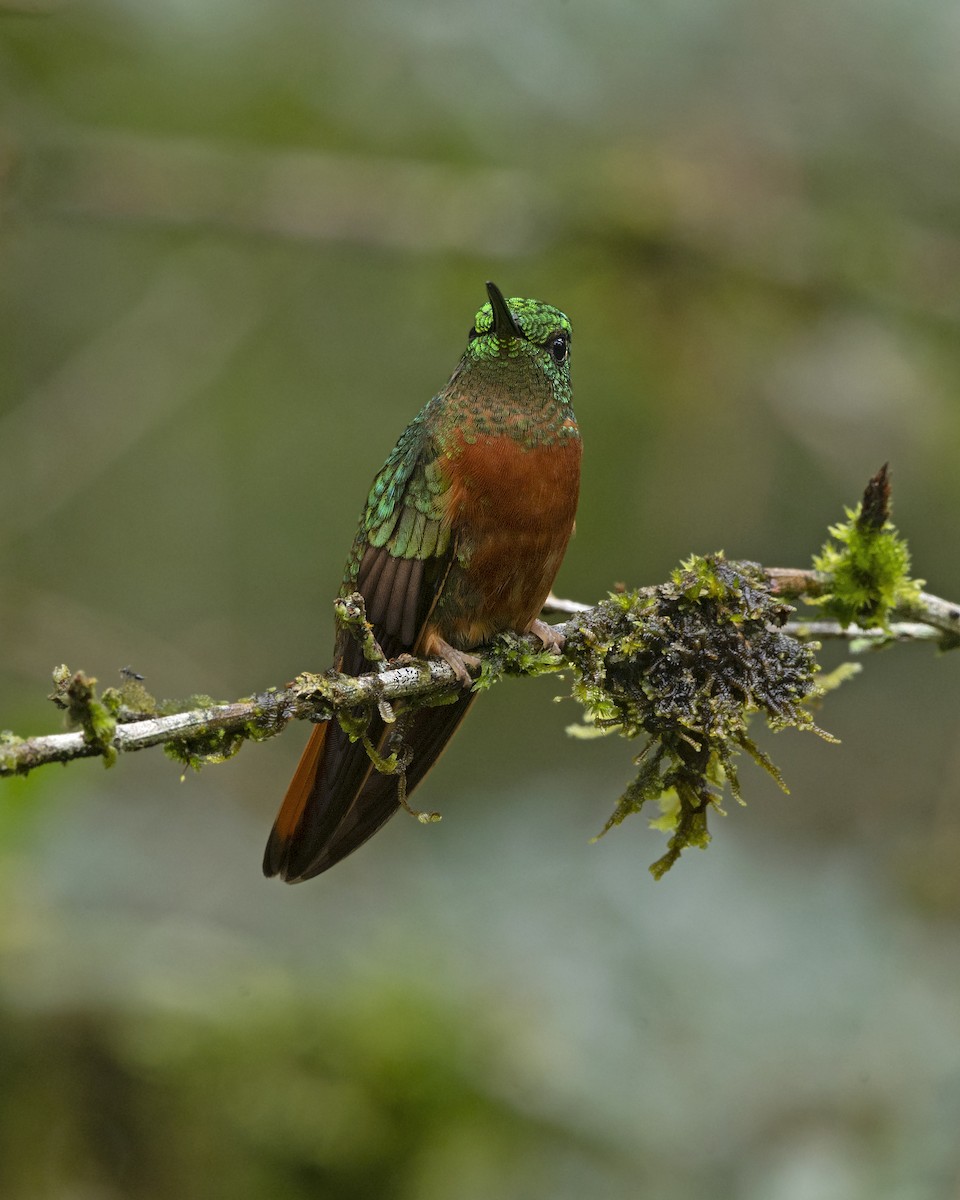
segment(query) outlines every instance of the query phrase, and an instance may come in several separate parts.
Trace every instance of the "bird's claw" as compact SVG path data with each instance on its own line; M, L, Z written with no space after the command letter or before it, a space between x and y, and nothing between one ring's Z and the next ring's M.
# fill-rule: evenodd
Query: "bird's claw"
M471 688L474 682L467 667L478 668L481 664L481 660L477 656L458 650L444 642L436 648L436 652L451 668L464 688Z
M565 643L565 637L553 627L539 619L535 619L529 629L541 642L545 649L561 653Z

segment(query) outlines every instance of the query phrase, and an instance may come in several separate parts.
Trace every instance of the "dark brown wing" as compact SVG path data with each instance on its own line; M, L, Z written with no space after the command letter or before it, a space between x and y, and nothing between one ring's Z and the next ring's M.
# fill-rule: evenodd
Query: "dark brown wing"
M353 578L344 588L361 592L376 637L388 659L416 649L424 626L442 590L456 551L444 519L445 486L436 462L404 448L409 429L374 483L355 551ZM288 883L311 878L351 852L376 831L399 808L398 777L376 773L361 741L353 743L334 720L314 728L268 840L263 866L266 875L280 874ZM424 709L410 715L405 740L414 755L406 773L408 794L428 771L468 709L473 697L468 693L449 705ZM356 641L343 631L337 639L336 666L343 673L358 674L370 669ZM387 729L376 715L367 730L372 743L379 746L386 742Z
M320 873L353 851L382 826L399 808L398 777L375 772L362 742L352 742L335 720L315 726L268 840L263 865L265 875L279 874L288 882L299 882ZM387 548L369 548L357 577L357 590L363 595L369 619L385 654L391 658L413 649L446 575L449 561L392 560ZM406 783L408 795L432 766L475 698L467 692L452 704L419 710L409 716L403 739L412 752ZM356 675L370 669L357 643L345 632L338 637L338 670ZM367 733L375 746L384 744L388 730L378 716L373 716Z

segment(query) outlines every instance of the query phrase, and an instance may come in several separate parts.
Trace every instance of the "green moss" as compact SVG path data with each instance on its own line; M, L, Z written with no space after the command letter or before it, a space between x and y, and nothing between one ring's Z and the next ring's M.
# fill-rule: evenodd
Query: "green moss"
M71 672L64 664L53 671L54 691L49 698L59 707L66 711L69 726L82 730L85 742L95 747L102 757L106 768L115 764L118 754L113 742L116 730L116 713L112 704L98 697L96 691L96 678L86 676L84 672Z
M127 723L159 716L164 710L162 705L144 687L142 681L135 677L125 677L121 686L104 689L101 698L120 723Z
M471 690L478 692L487 690L505 676L532 676L558 672L565 664L554 650L532 648L525 639L512 634L503 634L497 638L490 648L485 651L481 664L481 671Z
M344 597L338 597L334 602L335 617L339 628L347 629L361 647L365 660L379 666L386 663L386 658L376 638L372 624L367 620L364 602L361 594L356 592Z
M21 766L14 752L15 748L23 744L24 739L9 730L0 730L0 767L7 772L16 772L20 770Z
M213 721L186 736L172 738L163 744L164 754L184 766L199 772L202 766L221 763L235 756L247 741L262 742L276 735L286 726L287 716L273 707L256 708L253 715L239 727L227 729L218 727ZM212 708L216 706L208 696L194 696L177 704L173 711L177 712ZM257 697L241 698L240 703L257 703Z
M184 738L176 738L164 743L163 748L165 755L184 766L198 772L204 765L221 763L237 755L248 735L246 729L241 730L206 729Z
M831 538L814 559L814 568L827 576L823 593L809 602L822 608L825 615L838 621L845 627L855 623L864 628L888 628L890 612L898 606L919 601L922 582L910 578L910 555L907 545L889 519L891 508L889 480L886 465L869 483L860 504L854 510L846 509L846 521L830 527Z
M729 562L719 554L685 561L668 583L647 592L614 595L601 605L600 620L567 638L566 653L576 672L574 693L584 707L590 729L613 730L628 738L645 737L646 744L634 761L639 770L621 797L600 836L651 801L659 803L662 811L652 824L670 834L667 851L650 869L660 878L688 846L704 847L709 843L708 812L717 809L725 787L742 803L736 759L744 751L786 788L776 767L748 736L749 715L759 711L774 730L790 727L819 732L806 704L817 694L815 645L805 645L779 630L793 609L771 594L762 570L754 564Z

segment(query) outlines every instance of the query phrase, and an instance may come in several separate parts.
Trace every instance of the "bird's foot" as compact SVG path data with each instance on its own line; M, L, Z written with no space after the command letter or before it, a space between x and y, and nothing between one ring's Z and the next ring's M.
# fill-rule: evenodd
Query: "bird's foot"
M551 626L539 619L535 619L529 629L541 642L545 649L554 650L559 654L563 649L565 642L564 636Z
M481 660L477 656L458 650L440 638L435 638L433 644L430 648L430 653L443 659L451 668L464 688L471 688L474 682L468 671L468 667L476 668L480 666Z

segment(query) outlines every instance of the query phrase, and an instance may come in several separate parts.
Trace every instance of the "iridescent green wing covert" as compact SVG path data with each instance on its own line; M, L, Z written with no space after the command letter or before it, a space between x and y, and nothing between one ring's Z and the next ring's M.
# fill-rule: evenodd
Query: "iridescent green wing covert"
M359 591L364 598L367 616L387 657L413 650L424 623L435 601L452 558L451 535L443 510L449 483L442 470L443 457L438 455L431 434L431 415L437 401L431 401L406 429L373 483L344 578L343 592ZM362 669L359 661L356 666L344 664L343 670Z

